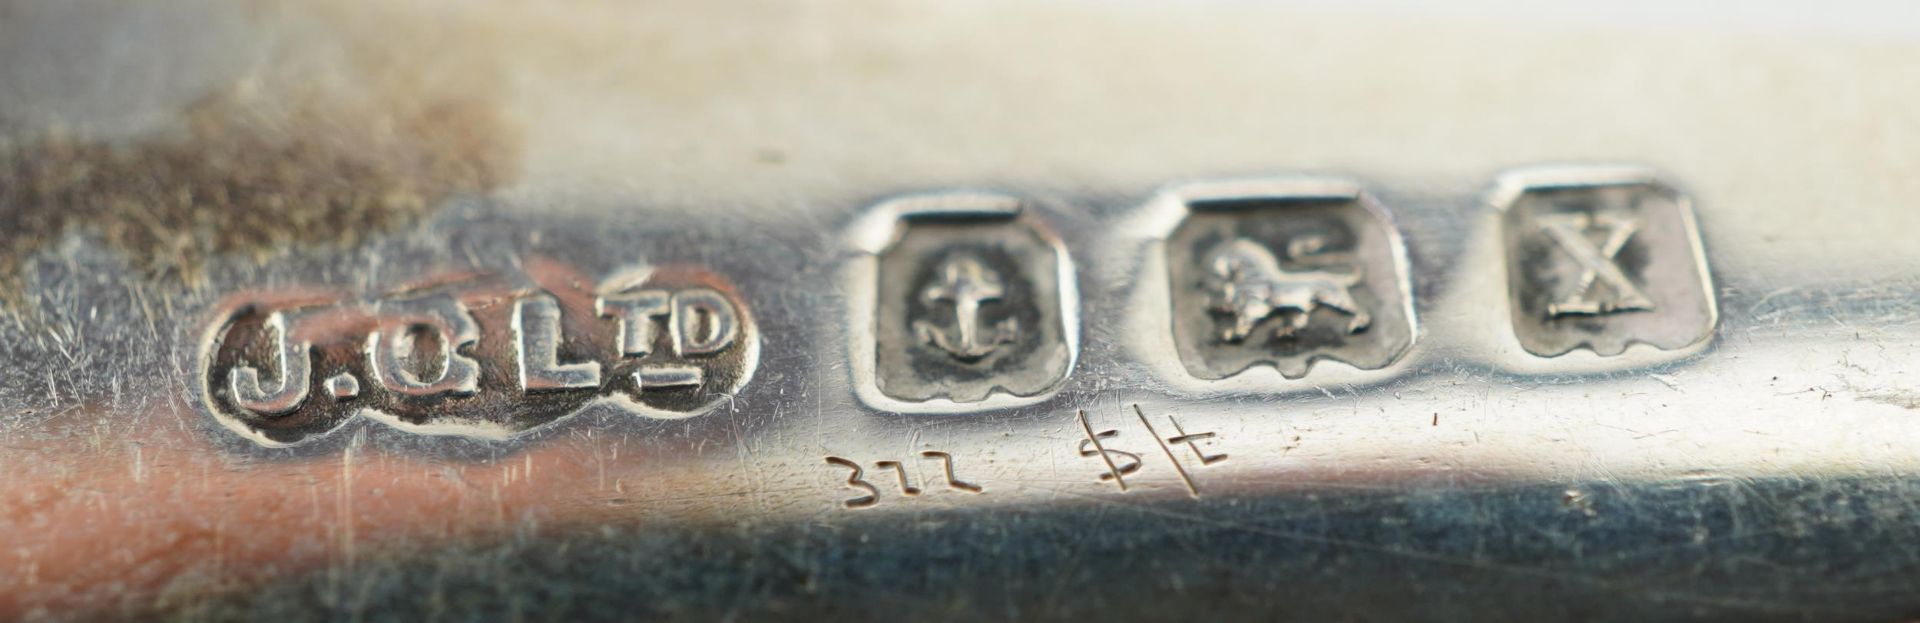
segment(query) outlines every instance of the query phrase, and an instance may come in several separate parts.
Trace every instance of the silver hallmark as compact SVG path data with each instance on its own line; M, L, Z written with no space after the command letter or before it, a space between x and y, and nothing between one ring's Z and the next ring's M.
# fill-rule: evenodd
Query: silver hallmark
M1641 169L1616 167L1568 167L1520 172L1505 177L1493 203L1502 213L1511 319L1515 337L1527 352L1546 358L1585 347L1602 356L1618 355L1637 342L1666 351L1703 344L1717 322L1716 305L1691 207L1685 197Z
M1354 184L1336 180L1299 179L1237 181L1188 185L1171 192L1186 214L1165 241L1174 345L1188 372L1199 379L1214 380L1234 376L1254 366L1271 365L1289 380L1304 377L1318 359L1336 360L1362 370L1380 369L1397 360L1412 344L1416 330L1402 243L1385 209Z
M759 346L750 315L722 278L697 268L660 267L618 274L591 291L571 279L529 283L502 275L462 274L369 299L312 290L248 293L233 298L215 316L197 358L205 381L199 391L200 402L218 421L264 445L290 445L326 434L359 415L413 432L499 438L543 425L600 403L650 418L673 419L701 414L724 402L752 377Z
M1033 398L1051 390L1064 380L1074 357L1063 301L1072 284L1062 284L1067 258L1064 250L1016 198L982 192L912 196L884 204L879 211L892 216L892 232L884 247L875 254L871 381L883 399L913 403L943 400L955 403L980 403L998 392L1014 399Z
M912 320L913 332L918 339L962 361L977 361L994 353L1005 345L1013 344L1018 336L1019 320L1016 316L1004 318L989 328L982 326L982 305L1001 302L1006 291L999 273L985 266L981 260L966 252L956 252L943 259L935 270L934 280L920 294L930 306L947 305L953 310L953 327L942 329L926 318Z

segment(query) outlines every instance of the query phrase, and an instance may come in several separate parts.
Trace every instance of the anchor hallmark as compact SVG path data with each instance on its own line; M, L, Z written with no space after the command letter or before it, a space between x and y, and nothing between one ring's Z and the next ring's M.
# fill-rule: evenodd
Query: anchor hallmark
M1018 319L1009 317L994 325L990 335L983 335L980 314L983 303L997 302L1006 294L1002 277L969 254L957 254L944 260L938 270L940 280L924 289L922 296L928 303L950 303L954 310L955 326L949 331L943 331L928 320L913 321L914 332L919 339L965 362L977 362L994 353L1000 346L1014 341L1018 331Z
M871 209L874 235L868 248L872 279L855 285L872 293L871 312L857 312L850 326L872 326L871 342L856 338L854 352L871 353L871 359L855 363L861 399L871 406L895 411L960 412L1038 401L1059 387L1074 363L1076 341L1068 304L1072 296L1071 262L1062 243L1040 219L1034 201L1000 193L962 192L910 195L888 200Z

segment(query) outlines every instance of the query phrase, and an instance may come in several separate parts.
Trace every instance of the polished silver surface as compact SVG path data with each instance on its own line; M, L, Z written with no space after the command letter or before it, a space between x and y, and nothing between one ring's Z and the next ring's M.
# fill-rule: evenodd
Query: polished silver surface
M0 476L0 619L585 619L1896 620L1920 615L1920 256L1919 20L1909 4L1624 2L1602 8L1521 3L704 3L189 2L132 5L87 1L0 4ZM1237 239L1174 258L1192 190L1245 180L1338 180L1380 210L1327 209L1395 244L1348 247L1261 210L1220 212ZM1517 216L1558 210L1510 174L1625 166L1656 173L1639 212L1515 228ZM1279 344L1294 332L1343 345L1405 326L1405 344L1320 360L1301 376L1262 363L1228 375L1195 375L1182 349ZM1017 226L915 234L911 215L983 214ZM1035 348L1065 357L979 374ZM1579 341L1537 342L1565 324L1593 323ZM916 367L880 357L885 348L940 363ZM1226 285L1269 289L1229 307Z

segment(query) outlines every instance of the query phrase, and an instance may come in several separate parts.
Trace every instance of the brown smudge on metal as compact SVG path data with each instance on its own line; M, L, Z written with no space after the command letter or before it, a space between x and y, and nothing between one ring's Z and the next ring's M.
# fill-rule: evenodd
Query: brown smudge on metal
M441 35L391 31L401 27L366 29L366 20L328 32L347 52L323 59L302 46L276 51L268 63L184 109L172 128L139 138L108 141L85 138L57 128L11 142L0 140L0 293L9 307L21 302L31 257L71 234L90 236L124 255L146 278L198 287L210 259L235 255L261 262L288 249L354 246L377 234L409 227L450 197L485 194L516 177L521 148L518 130L498 108L497 62L462 45L462 54L428 54Z

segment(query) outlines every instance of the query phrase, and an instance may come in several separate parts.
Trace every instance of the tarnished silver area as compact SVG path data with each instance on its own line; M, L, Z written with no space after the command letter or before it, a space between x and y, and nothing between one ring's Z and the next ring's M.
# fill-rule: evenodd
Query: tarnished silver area
M503 438L604 403L642 416L671 419L699 415L724 400L753 376L757 347L743 303L721 290L729 285L703 270L649 269L615 275L594 292L571 282L550 280L544 286L516 287L496 274L445 275L431 285L364 300L318 291L260 292L235 296L216 313L195 362L207 380L198 397L202 408L230 428L264 445L292 445L327 433L360 416L419 433ZM309 387L322 384L328 399L310 398ZM262 369L270 369L274 386L263 389ZM371 381L370 391L362 390L362 377Z
M1304 378L1317 360L1332 360L1363 370L1379 369L1395 361L1413 344L1416 328L1403 242L1385 208L1354 184L1338 180L1282 179L1238 181L1188 185L1170 192L1161 202L1174 202L1187 213L1165 241L1173 335L1182 363L1195 378L1216 379L1234 376L1253 366L1270 365L1288 379Z
M1718 318L1715 296L1689 199L1641 169L1622 167L1557 167L1514 172L1503 178L1492 202L1501 210L1513 330L1523 349L1537 356L1553 357L1584 347L1602 356L1618 355L1634 344L1644 344L1674 352L1703 344L1711 335Z
M996 393L1015 401L1038 397L1061 384L1072 367L1075 346L1068 329L1072 274L1066 250L1019 198L992 194L956 193L918 195L894 200L874 208L875 215L897 219L889 242L873 259L877 264L871 332L872 352L872 389L889 400L920 403L938 400L963 405L985 401ZM863 331L865 323L856 320L849 327Z

